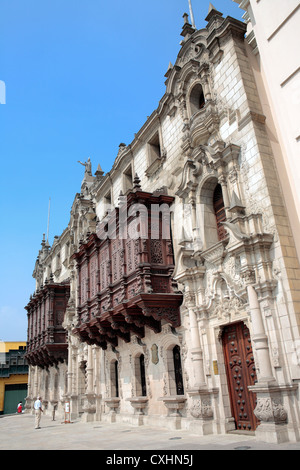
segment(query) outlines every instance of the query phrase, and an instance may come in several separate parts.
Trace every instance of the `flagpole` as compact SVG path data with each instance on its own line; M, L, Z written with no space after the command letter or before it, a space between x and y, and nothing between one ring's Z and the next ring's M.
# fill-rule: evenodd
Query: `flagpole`
M193 28L195 28L196 29L194 17L192 6L191 0L189 0L189 5L191 20Z
M48 243L49 235L49 229L50 213L50 206L51 198L49 198L48 214L48 218L47 229L47 241Z

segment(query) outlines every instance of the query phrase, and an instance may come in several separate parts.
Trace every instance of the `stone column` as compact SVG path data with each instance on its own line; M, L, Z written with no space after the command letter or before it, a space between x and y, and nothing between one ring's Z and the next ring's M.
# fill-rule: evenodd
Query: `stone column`
M71 391L71 393L74 397L75 395L78 396L78 363L77 359L78 355L78 351L77 348L72 347L72 356L71 354L72 366L71 368L72 372Z
M249 387L249 391L255 393L257 398L257 404L254 413L260 421L260 423L256 430L256 434L257 438L270 443L280 443L289 441L287 423L287 413L283 405L283 395L291 390L287 387L278 385L273 375L269 351L268 340L265 330L257 294L253 285L248 283L247 288L252 324L252 333L251 337L256 351L259 369L258 381L256 385Z
M100 378L100 368L101 370L100 359L101 350L98 346L94 346L94 372L93 370L94 384L95 401L96 411L96 418L95 416L96 421L100 421L101 420L102 412L102 399L100 385L101 385Z
M92 346L90 345L88 345L88 349L87 366L86 370L87 378L87 388L86 393L89 394L89 395L94 393L93 386L93 355Z
M199 328L195 306L190 293L187 294L189 299L186 303L189 314L190 325L191 351L193 364L194 378L194 382L193 387L189 390L187 392L193 399L190 405L190 413L193 419L189 425L189 429L202 435L206 435L212 433L213 423L212 395L217 391L209 389L205 380L205 377L203 361L203 351L201 346Z
M259 370L258 383L277 383L273 375L269 351L268 338L265 332L262 316L258 299L257 294L253 286L250 283L247 287L248 298L251 315L252 327L252 333L251 337L254 344L257 355Z
M230 218L230 214L228 214L228 210L230 206L229 198L228 193L227 184L227 180L226 176L222 174L222 175L219 176L218 181L222 188L222 192L224 204L226 215L227 218Z
M93 383L93 350L91 345L88 345L87 351L88 349L87 366L86 371L87 387L85 397L85 403L83 407L86 415L82 417L84 421L89 422L94 420L94 415L96 411L95 398Z
M38 366L34 366L34 399L36 399L36 398L40 393L38 389L39 385Z
M75 419L78 418L78 412L79 414L78 405L79 405L78 398L78 382L77 384L78 378L78 363L77 358L78 352L77 348L69 343L71 364L69 364L70 372L68 376L70 383L70 387L69 391L71 400L71 419Z
M193 191L191 191L189 197L188 203L190 207L191 211L192 229L193 245L194 251L199 251L203 248L203 244L200 236L199 221L197 215L197 208L195 196Z
M32 408L33 400L33 389L34 371L33 366L29 365L28 370L28 390L27 394L25 407L26 413L27 413L31 412Z
M193 308L190 305L188 308L190 322L191 344L191 351L193 363L194 375L195 382L194 384L194 388L198 388L206 386L204 371L203 362L203 352L201 347L200 338L197 319L196 314Z
M73 376L72 367L73 366L72 359L73 352L72 350L72 346L69 340L68 347L68 361L67 380L67 395L70 397L72 393L72 380Z

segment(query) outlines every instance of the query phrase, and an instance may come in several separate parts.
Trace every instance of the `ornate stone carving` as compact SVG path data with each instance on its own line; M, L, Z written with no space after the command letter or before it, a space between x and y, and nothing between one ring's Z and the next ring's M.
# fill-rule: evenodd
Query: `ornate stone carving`
M191 415L196 419L201 419L199 418L205 419L209 419L213 417L213 411L210 403L210 399L209 398L205 398L196 400L191 409Z
M156 363L157 365L159 361L158 350L158 346L155 344L153 344L151 348L151 357L152 363L156 365Z
M259 420L265 422L269 422L282 423L286 422L287 418L287 413L283 406L278 399L276 399L269 397L261 397L263 398L258 398L257 405L254 411L254 413Z
M221 302L217 303L213 314L217 316L219 319L224 318L231 317L231 315L238 315L244 308L244 304L241 299L240 299L235 296L231 297L233 298L223 299L222 298Z
M255 273L252 269L248 269L242 272L241 271L241 276L244 281L245 285L252 284L253 284L256 282L256 278Z

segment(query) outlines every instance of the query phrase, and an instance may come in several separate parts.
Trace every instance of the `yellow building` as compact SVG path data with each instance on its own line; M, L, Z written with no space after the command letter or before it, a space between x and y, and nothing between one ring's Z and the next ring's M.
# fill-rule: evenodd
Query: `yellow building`
M28 366L24 356L26 351L26 342L19 342L11 341L9 342L0 342L0 415L13 413L17 411L17 404L22 401L24 410L25 404L25 399L27 395L28 373Z
M21 348L26 348L26 342L21 342L11 341L7 342L0 341L0 353L8 353L10 349L11 350L15 350Z

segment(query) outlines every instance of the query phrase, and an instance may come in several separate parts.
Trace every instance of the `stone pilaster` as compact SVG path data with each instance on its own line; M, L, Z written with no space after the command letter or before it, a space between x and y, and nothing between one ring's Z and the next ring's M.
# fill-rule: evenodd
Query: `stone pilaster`
M249 387L250 391L256 394L257 398L257 405L254 412L260 423L256 430L256 436L263 441L274 443L280 443L289 441L287 424L288 414L284 407L282 394L284 387L280 387L273 376L268 341L263 322L262 315L256 291L252 284L248 284L247 289L252 325L252 339L257 355L259 370L258 381L256 385Z

